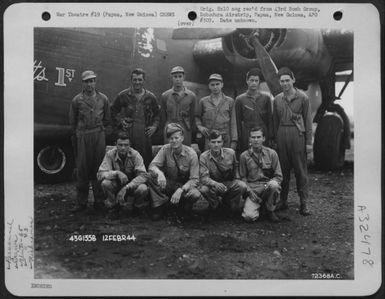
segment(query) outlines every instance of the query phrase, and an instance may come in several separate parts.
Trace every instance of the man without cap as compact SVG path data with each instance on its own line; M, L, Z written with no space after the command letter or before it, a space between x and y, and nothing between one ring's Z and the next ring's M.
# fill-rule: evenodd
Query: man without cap
M219 74L212 74L209 78L208 86L211 92L210 96L203 97L199 102L197 110L197 114L195 119L197 127L200 132L205 138L205 150L210 149L208 136L212 130L218 130L221 134L223 138L223 146L227 148L230 147L235 150L237 146L238 135L237 130L234 104L234 100L230 97L226 96L222 91L223 85L223 77Z
M249 148L249 133L250 129L256 126L262 127L266 133L266 143L269 142L273 135L272 106L270 96L266 93L259 91L260 83L263 80L262 73L257 67L249 70L246 76L246 81L248 88L246 92L238 96L235 101L235 107L237 126L239 140L239 144L238 148L241 153Z
M190 147L183 144L184 136L184 129L180 124L174 123L169 123L165 129L169 144L164 145L157 154L149 166L149 171L152 177L156 178L155 183L160 189L161 193L169 197L170 203L178 205L179 211L187 216L189 215L195 202L202 196L197 188L199 177L199 164L196 152ZM160 219L162 212L162 207L154 209L153 219ZM156 201L157 193L151 193L152 199Z
M192 141L192 132L195 127L195 120L194 120L196 105L196 95L185 87L183 83L185 74L184 69L180 66L172 67L171 74L172 84L173 84L172 88L164 92L161 97L161 110L166 127L168 123L177 123L183 127L184 133L184 139L183 144L190 146ZM166 143L168 138L164 138Z
M140 69L134 69L131 73L131 87L120 92L115 99L111 107L111 115L114 127L115 135L119 132L126 132L128 135L132 144L131 146L142 154L146 168L152 160L152 147L151 136L154 134L158 127L160 122L160 112L156 97L153 93L144 88L145 74L144 70Z
M229 212L233 214L241 213L244 203L243 197L249 195L250 191L245 182L239 180L238 163L234 149L228 148L223 148L223 138L220 132L216 130L212 130L208 136L210 149L201 154L200 159L200 178L202 186L201 186L200 190L203 196L208 202L211 210L215 210L218 208L224 208L226 212Z
M116 146L107 152L104 157L103 161L98 170L97 177L101 184L103 190L106 197L105 204L112 214L119 211L120 206L127 212L132 212L135 207L142 210L148 206L148 189L146 185L147 175L143 160L139 152L130 147L130 142L128 134L124 132L120 132L117 137Z
M311 110L309 100L306 94L302 91L294 87L295 78L291 70L286 67L282 67L278 72L280 82L283 92L277 95L274 100L274 124L278 153L283 175L281 198L283 210L288 208L287 200L289 191L290 173L291 169L294 168L294 172L296 179L297 191L300 198L300 214L306 216L311 214L307 206L308 194L307 159L306 154L312 150L312 127Z
M88 195L89 189L89 183L91 180L94 196L94 208L103 208L103 193L100 185L96 178L96 174L105 154L105 126L109 125L110 119L110 108L108 98L103 94L96 90L96 74L90 70L82 72L82 92L75 96L72 101L69 114L69 122L72 128L73 133L76 134L76 145L75 145L77 172L77 200L78 204L72 211L79 211L87 208Z
M274 213L279 202L279 194L281 189L280 185L282 181L282 174L278 156L274 150L267 147L263 146L265 139L264 132L262 127L253 127L249 133L249 138L251 147L240 155L240 170L239 168L240 177L253 191L256 194L257 198L254 203L263 205L262 209L266 211L269 219L274 222L278 222L280 218ZM258 219L259 213L253 215L249 214L248 205L251 205L252 198L247 198L242 216L243 216L246 221L254 221Z

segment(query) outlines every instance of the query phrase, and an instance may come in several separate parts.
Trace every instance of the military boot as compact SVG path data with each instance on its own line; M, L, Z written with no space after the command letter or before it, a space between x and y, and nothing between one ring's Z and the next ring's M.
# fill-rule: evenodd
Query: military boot
M288 206L287 199L281 199L281 200L278 204L276 208L277 211L281 211L289 209L288 208Z
M300 209L299 213L303 216L308 216L312 214L308 208L307 205L306 200L302 199L301 200Z
M276 223L280 222L280 218L276 215L274 211L269 211L267 212L268 218L271 222Z

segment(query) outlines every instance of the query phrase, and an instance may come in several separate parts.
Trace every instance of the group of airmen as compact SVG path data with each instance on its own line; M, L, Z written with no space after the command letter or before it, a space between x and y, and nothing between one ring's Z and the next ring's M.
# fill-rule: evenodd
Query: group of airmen
M288 209L288 197L290 172L294 168L300 204L299 213L304 216L311 214L307 204L308 196L307 153L311 150L312 126L309 100L304 92L294 87L295 79L293 72L287 67L280 68L278 75L283 92L276 96L272 106L270 95L260 91L260 84L263 79L261 71L255 67L246 74L247 91L234 99L222 93L223 79L220 74L211 74L208 79L209 95L198 100L195 94L184 86L185 71L181 66L171 68L172 88L164 92L159 99L144 87L146 75L143 69L134 69L131 73L131 86L119 93L111 104L106 96L96 89L96 74L89 70L82 72L82 92L74 97L70 107L69 118L76 142L75 148L77 172L77 204L72 211L82 211L88 208L89 185L91 181L94 198L94 209L106 211L111 218L122 213L129 215L138 211L149 210L152 220L160 220L174 204L180 218L190 218L194 204L201 199L208 201L209 212L241 216L247 221L255 221L262 215L274 222L281 221L275 211ZM151 136L161 129L165 142L153 159ZM111 127L116 145L111 149L106 151L106 130ZM194 131L203 151L199 156L191 146Z

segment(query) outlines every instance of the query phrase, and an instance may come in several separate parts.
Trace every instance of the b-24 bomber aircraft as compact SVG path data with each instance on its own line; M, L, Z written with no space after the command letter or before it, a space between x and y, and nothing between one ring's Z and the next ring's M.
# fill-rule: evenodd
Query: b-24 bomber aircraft
M249 68L260 67L265 79L262 88L274 96L281 91L277 75L277 68L286 66L292 69L296 77L296 86L308 94L311 104L313 121L317 124L314 136L314 162L318 167L326 170L337 169L343 165L345 150L350 148L350 124L346 113L337 103L349 82L353 80L353 32L346 30L295 29L285 28L277 29L187 28L35 28L34 35L34 144L35 178L36 182L58 182L70 178L74 167L74 158L71 142L71 132L68 120L68 112L72 98L81 91L81 73L89 68L97 73L97 89L104 93L112 101L118 92L128 87L130 70L139 67L146 71L145 86L159 97L161 93L171 87L169 72L173 66L180 65L185 69L185 85L197 94L198 99L208 94L207 79L210 73L221 73L224 79L224 93L234 98L246 90L245 74ZM337 96L335 87L336 80L346 82ZM154 144L162 144L162 133L158 132L153 137Z

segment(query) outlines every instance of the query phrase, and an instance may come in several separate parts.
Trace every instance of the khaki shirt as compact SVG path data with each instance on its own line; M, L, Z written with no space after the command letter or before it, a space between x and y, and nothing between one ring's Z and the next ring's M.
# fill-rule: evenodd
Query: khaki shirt
M247 183L262 182L266 182L272 180L274 180L281 184L282 180L282 172L277 153L273 150L267 147L263 146L259 157L251 148L243 152L240 157L240 167L239 171L241 179ZM259 161L258 165L255 160Z
M161 111L163 119L167 124L173 122L181 124L186 130L190 131L194 128L195 124L194 115L195 117L196 101L196 95L191 91L186 88L183 89L181 97L177 92L175 92L172 88L164 92L161 97Z
M107 179L111 180L118 179L117 172L118 170L126 174L130 182L137 186L146 182L147 180L144 175L146 174L146 170L141 155L137 151L133 149L129 149L125 160L123 162L118 154L117 148L115 147L106 153L97 173L97 179L100 181Z
M84 92L80 93L74 97L71 103L70 107L69 118L69 122L73 130L73 132L78 131L97 128L98 127L105 127L110 124L110 107L109 102L107 96L97 91L93 96L87 96Z
M202 125L210 130L214 129L218 130L222 133L226 133L230 136L230 141L237 141L238 139L234 101L232 98L222 94L222 98L216 106L211 96L207 96L200 99L197 109L196 120L197 126Z
M283 93L278 94L274 100L274 112L273 117L274 123L275 135L280 125L281 126L295 126L295 125L292 119L292 113L297 114L301 116L302 120L299 124L301 128L301 132L304 132L305 136L306 144L311 145L312 143L312 126L311 109L309 100L307 96L303 91L296 89L295 97L289 102L285 97Z
M201 154L200 159L200 178L203 185L211 186L218 182L231 181L239 178L238 167L238 162L236 158L235 150L228 148L222 148L220 156L216 158L211 154L211 150L208 150Z
M242 125L247 128L251 128L255 126L260 126L264 128L265 132L266 139L269 140L273 135L272 109L271 100L269 95L264 93L259 93L255 96L253 96L247 92L245 92L237 97L235 101L235 106L238 135L241 136L242 134Z
M169 143L162 147L153 160L149 166L149 170L156 168L156 170L162 170L167 180L170 180L176 182L180 182L185 185L181 188L185 191L187 191L191 188L196 187L199 179L199 164L197 155L195 151L191 147L184 145L180 154L178 155L174 154L174 153ZM175 158L177 162L176 165Z

